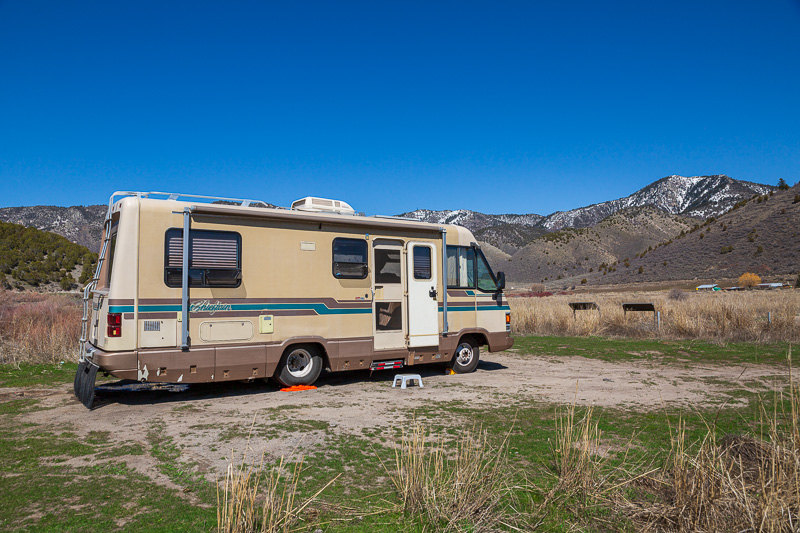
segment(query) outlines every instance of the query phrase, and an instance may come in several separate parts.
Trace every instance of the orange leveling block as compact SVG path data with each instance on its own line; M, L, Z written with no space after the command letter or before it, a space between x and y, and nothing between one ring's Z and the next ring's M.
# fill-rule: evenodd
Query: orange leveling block
M280 389L280 391L285 392L292 392L309 390L313 390L317 388L316 386L302 385L297 385L289 387Z

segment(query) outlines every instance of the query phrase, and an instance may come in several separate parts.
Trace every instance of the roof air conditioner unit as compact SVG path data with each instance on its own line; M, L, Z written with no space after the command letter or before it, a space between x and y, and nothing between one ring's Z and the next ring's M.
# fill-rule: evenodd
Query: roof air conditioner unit
M294 210L312 212L328 212L354 215L355 211L350 205L343 201L313 197L306 197L295 201L291 205L291 209Z

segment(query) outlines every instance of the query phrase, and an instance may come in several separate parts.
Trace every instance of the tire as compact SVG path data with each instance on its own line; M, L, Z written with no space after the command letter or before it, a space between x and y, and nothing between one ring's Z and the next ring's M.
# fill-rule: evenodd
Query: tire
M460 374L473 372L477 367L479 361L480 349L476 341L470 337L466 337L461 339L448 366L456 372Z
M321 356L317 347L313 345L296 345L288 347L284 354L280 363L279 368L275 376L276 381L280 384L287 387L297 385L311 385L316 381L322 370L323 361Z

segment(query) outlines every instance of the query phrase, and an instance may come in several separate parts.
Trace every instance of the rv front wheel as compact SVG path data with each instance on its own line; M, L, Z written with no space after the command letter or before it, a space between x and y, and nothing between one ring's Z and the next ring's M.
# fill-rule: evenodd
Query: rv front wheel
M476 342L470 338L464 338L459 342L449 366L457 373L466 373L473 372L478 365L480 349Z
M320 375L322 368L322 358L317 348L312 345L296 345L288 348L284 354L279 370L274 378L280 383L285 386L302 385L311 385Z

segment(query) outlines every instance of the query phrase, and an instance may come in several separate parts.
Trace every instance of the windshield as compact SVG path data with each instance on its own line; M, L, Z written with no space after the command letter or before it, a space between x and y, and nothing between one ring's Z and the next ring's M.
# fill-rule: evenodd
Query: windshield
M498 290L496 279L492 270L481 250L477 248L477 285L479 290L489 292L494 292Z

